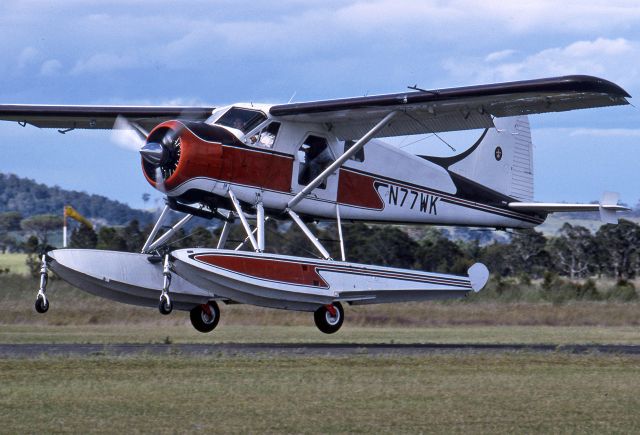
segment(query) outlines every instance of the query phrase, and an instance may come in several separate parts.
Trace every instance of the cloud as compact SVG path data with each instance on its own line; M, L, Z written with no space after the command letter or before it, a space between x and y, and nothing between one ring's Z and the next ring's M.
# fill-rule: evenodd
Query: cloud
M492 53L482 58L470 58L463 60L449 58L443 62L444 69L460 80L468 80L472 77L476 80L488 82L527 79L539 77L578 74L597 75L624 85L640 85L640 42L623 38L596 38L598 39L576 41L563 47L546 48L535 53L523 56L519 59L513 59L514 53L510 51L509 56L501 56L506 50Z
M573 130L569 133L569 136L579 136L602 137L640 137L640 129L620 128L614 128L610 129L604 128L600 129L588 128L581 128Z
M485 62L495 62L503 60L509 57L515 53L516 51L512 49L506 49L499 51L493 52L487 55L484 59Z
M138 66L140 63L135 56L128 54L123 55L108 53L99 53L93 55L86 59L82 59L76 62L75 66L71 70L71 75L76 75L90 73L92 74L109 72L117 70L128 69Z
M62 68L62 64L59 60L55 59L50 59L42 63L40 70L40 74L43 76L52 76L56 75L60 72Z
M33 47L29 46L23 49L18 56L17 65L20 70L36 62L40 54L38 50Z

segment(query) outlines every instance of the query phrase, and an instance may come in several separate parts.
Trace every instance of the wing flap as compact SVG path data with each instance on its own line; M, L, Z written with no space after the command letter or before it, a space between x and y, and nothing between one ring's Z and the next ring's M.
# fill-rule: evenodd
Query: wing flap
M466 117L448 114L434 115L424 111L403 111L386 127L373 137L388 137L419 134L434 132L456 131L472 129L489 128L494 126L491 116L487 114L471 113ZM341 140L347 140L361 137L369 131L387 113L381 113L377 119L370 116L363 119L356 117L349 117L342 121L331 124L332 132Z

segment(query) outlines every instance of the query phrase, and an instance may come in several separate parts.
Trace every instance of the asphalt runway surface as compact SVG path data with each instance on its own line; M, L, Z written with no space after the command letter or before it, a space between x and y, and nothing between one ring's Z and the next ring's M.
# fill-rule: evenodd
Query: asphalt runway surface
M414 344L308 343L232 343L210 344L126 344L0 344L0 358L25 358L43 356L94 356L107 355L116 356L149 354L153 355L224 356L236 356L253 355L301 357L310 356L349 356L360 355L383 356L413 356L439 353L526 352L548 353L561 352L576 354L603 354L640 355L640 345L572 344L559 345L539 344L454 344L428 343Z

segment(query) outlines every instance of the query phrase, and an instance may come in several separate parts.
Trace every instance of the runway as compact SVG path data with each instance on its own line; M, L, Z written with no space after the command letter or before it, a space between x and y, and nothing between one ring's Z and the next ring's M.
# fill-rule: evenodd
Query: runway
M298 357L313 356L351 356L360 355L383 356L411 356L442 353L522 352L534 352L541 353L562 352L574 354L605 354L640 355L640 345L574 344L557 345L543 344L477 344L473 343L461 344L433 343L407 344L317 343L232 343L209 344L122 344L0 344L0 358L29 358L41 356L122 356L146 354L157 355L222 356L254 356L258 355Z

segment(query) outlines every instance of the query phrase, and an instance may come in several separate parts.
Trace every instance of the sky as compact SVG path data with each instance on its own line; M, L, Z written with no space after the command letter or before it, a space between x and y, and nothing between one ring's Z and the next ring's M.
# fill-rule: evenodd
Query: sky
M0 5L0 104L100 104L223 105L239 101L278 103L401 92L410 84L429 89L574 74L595 75L617 83L633 96L640 96L640 4L635 1L564 1L538 0L534 1L404 0L346 1L323 0L233 1L171 1L3 0ZM627 106L531 116L534 147L535 199L541 201L592 201L606 191L619 191L622 202L634 205L640 200L640 109ZM138 153L116 146L109 131L73 131L66 134L0 122L0 172L9 172L52 185L104 195L138 207L149 206L162 197L143 180ZM451 151L432 137L404 148L410 152L441 155ZM458 149L474 139L453 135L450 140ZM143 204L142 193L151 193L151 203Z

